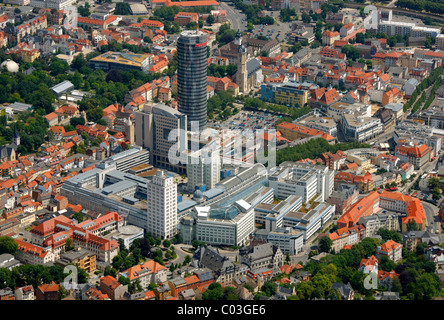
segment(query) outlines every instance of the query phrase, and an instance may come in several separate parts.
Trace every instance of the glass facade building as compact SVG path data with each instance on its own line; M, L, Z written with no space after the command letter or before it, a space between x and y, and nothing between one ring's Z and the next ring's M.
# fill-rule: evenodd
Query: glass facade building
M193 130L192 121L199 121L199 130L206 128L207 118L207 37L205 33L197 30L188 30L182 32L177 42L177 52L178 56L177 73L178 84L177 88L178 100L178 110L187 115L189 129Z

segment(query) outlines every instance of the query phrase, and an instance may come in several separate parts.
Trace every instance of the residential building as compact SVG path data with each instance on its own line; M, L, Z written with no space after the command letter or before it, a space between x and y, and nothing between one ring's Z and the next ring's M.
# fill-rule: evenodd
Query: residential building
M161 265L153 260L149 260L141 264L138 264L124 271L119 273L119 276L123 276L129 279L133 283L138 279L142 288L148 287L152 283L156 284L165 283L167 280L167 268Z
M17 26L5 26L4 30L8 38L8 41L13 41L17 43L20 43L26 35L34 35L38 30L47 28L47 19L46 15L40 15L33 18Z
M84 249L79 248L64 253L60 255L60 259L56 260L56 264L66 267L67 265L72 264L78 265L78 267L84 270L89 273L96 271L96 255L92 254Z
M395 231L399 231L401 230L399 222L399 218L397 215L390 213L385 214L381 213L375 213L375 214L368 216L363 217L359 219L358 224L362 224L366 229L367 237L371 237L376 236L379 229L382 228L389 230Z
M334 232L329 234L328 236L332 242L331 250L333 250L337 253L341 251L346 246L351 246L360 242L367 237L366 232L366 228L362 225L357 225L348 228L344 227L339 229Z
M417 144L406 144L402 145L397 145L395 149L395 155L399 158L402 163L410 163L414 165L415 169L419 169L421 168L430 161L430 157L431 152L429 147L425 144L415 145Z
M327 30L322 34L322 43L323 45L332 46L333 44L336 40L340 40L341 36L339 32L335 31Z
M319 158L320 158L327 167L331 170L340 170L340 169L345 163L347 156L341 149L334 154L330 152L328 152L321 154Z
M36 296L36 300L59 300L59 285L58 285L53 281L49 284L43 284L37 287L35 295Z
M376 256L377 256L379 260L384 256L388 257L391 260L396 263L398 263L402 258L402 244L397 243L392 240L390 240L377 247L376 252Z
M35 294L34 289L32 285L27 285L25 286L16 288L15 291L15 299L18 300L35 300Z
M20 224L19 220L15 217L14 217L0 221L0 236L5 236L15 234L19 234L20 230Z
M351 283L346 284L338 282L334 282L330 288L331 291L335 291L338 292L341 298L341 300L354 300L355 291L350 284Z
M343 183L345 184L340 184L336 190L331 193L330 197L325 201L330 204L335 206L335 214L341 215L348 211L354 203L358 200L359 190L358 186L354 184L347 184Z
M113 277L109 275L100 278L100 291L105 294L107 294L110 299L113 300L122 300L124 295L124 294L128 292L128 285L122 285L118 280Z
M350 22L351 23L346 24L342 26L339 33L341 38L344 38L351 34L355 29L354 24Z
M379 260L373 255L367 259L361 259L360 266L358 270L365 273L366 274L376 274L377 276L379 269Z

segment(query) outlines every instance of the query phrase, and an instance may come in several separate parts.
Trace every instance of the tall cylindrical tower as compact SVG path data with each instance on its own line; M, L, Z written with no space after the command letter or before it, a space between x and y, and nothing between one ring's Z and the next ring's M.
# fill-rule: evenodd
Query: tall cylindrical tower
M188 123L188 128L192 130L192 121L198 121L200 130L206 127L207 119L207 38L206 34L198 30L188 30L181 33L177 42L177 56L178 60L177 67L177 76L178 84L177 88L178 100L178 110L187 115Z

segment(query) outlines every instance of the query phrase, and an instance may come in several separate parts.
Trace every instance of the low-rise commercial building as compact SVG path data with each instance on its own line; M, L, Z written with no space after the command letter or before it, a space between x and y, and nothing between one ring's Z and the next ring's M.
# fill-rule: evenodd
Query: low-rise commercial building
M112 70L116 70L127 71L136 70L146 72L148 72L150 66L152 62L152 54L137 54L125 52L114 52L110 51L90 59L88 63L90 68L103 70L105 72Z
M367 117L361 116L356 118L353 114L342 114L341 124L342 130L346 139L350 141L354 141L363 142L373 138L377 136L383 132L383 125L379 118Z

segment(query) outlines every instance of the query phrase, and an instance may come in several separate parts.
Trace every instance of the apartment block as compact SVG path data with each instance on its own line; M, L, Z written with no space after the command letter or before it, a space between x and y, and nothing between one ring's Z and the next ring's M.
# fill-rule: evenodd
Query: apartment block
M333 250L337 253L346 246L351 246L358 243L363 240L366 236L366 228L362 225L357 225L352 227L348 228L347 227L341 228L332 233L328 236L332 242L331 250Z
M392 240L390 240L377 247L376 252L376 256L377 256L379 260L384 256L388 257L391 260L396 263L400 261L402 258L402 244L397 243Z
M427 163L430 161L431 153L430 148L425 144L415 145L417 144L407 144L403 145L397 145L395 149L395 155L399 158L402 163L410 163L414 165L415 169L419 169L423 167Z

